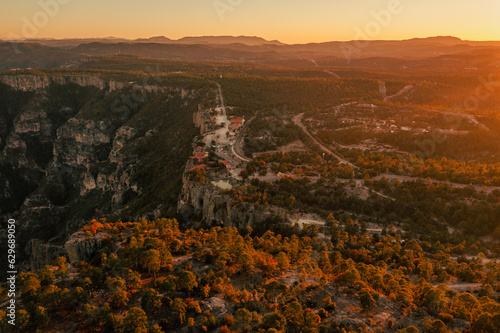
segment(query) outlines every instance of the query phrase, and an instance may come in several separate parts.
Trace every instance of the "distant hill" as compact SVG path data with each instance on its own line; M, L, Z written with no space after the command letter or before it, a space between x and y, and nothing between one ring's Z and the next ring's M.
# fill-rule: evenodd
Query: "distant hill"
M130 40L122 38L109 37L105 38L86 38L64 39L31 39L22 42L35 43L47 46L59 48L67 48L65 49L73 48L77 46L82 44L86 44L95 42L104 43L110 43L129 42Z
M101 43L105 44L114 43L149 43L172 44L215 44L219 45L228 44L242 44L251 46L266 45L285 45L277 40L269 41L260 37L250 36L212 36L186 37L176 40L174 40L164 36L154 36L156 37L146 38L130 39L110 37L102 38L48 39L33 39L21 41L21 42L36 43L47 46L63 48L76 47L83 44L96 43Z
M259 53L221 47L213 47L209 45L195 44L169 44L147 43L118 43L112 44L94 43L83 44L73 49L72 51L91 56L104 56L121 54L126 55L133 55L150 58L178 60L234 60L247 61L252 60L256 61L261 60L267 60L280 57L280 55L273 53Z
M85 58L85 56L77 52L50 47L35 43L21 43L23 44L0 42L0 70L8 70L18 68L40 68L44 69L49 68L58 68L70 66L80 60Z
M253 46L264 45L285 45L277 40L269 41L264 39L260 37L238 36L239 37L231 36L203 36L201 37L185 37L178 40L175 42L186 44L232 44L236 43Z
M284 44L278 41L269 41L259 37L241 36L218 36L184 37L176 41L164 36L132 40L111 37L96 39L66 39L62 40L44 39L14 43L0 43L0 70L8 70L16 68L56 68L74 66L81 60L94 56L130 55L156 59L185 60L232 61L244 62L248 61L295 67L333 66L340 67L367 66L371 68L379 68L381 63L387 64L386 68L425 68L440 63L434 70L438 70L446 68L456 70L486 66L490 69L496 70L498 61L496 55L500 54L500 42L492 41L479 42L462 40L456 37L446 36L419 38L397 41L393 40L351 41L344 42L338 41L304 44ZM451 62L449 56L459 55L461 60ZM486 57L476 58L475 55L493 55L492 60ZM407 62L419 60L418 64Z
M171 43L175 42L171 39L164 36L155 36L157 37L145 38L140 38L135 40L134 42L138 42L155 43Z

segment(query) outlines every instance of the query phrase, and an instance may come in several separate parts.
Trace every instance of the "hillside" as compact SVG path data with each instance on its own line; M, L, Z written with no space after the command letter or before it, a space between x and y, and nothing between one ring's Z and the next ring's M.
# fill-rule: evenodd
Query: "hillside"
M71 267L63 256L37 273L22 273L18 278L24 310L18 310L19 328L26 330L41 328L46 332L57 332L66 329L94 332L100 331L113 332L344 332L348 331L431 332L462 331L472 326L471 332L494 332L498 324L500 306L494 299L498 296L490 284L500 278L499 264L485 259L482 253L470 260L463 257L473 248L404 240L398 231L378 237L351 230L348 221L344 225L330 216L325 231L329 240L315 228L306 228L298 233L292 229L282 235L270 231L260 234L249 229L241 235L235 228L218 228L180 231L176 220L141 221L137 223L110 223L94 220L66 243ZM84 257L75 253L93 240L96 254Z
M311 58L297 48L297 54L275 49L298 46L277 45L116 43L83 44L71 51L86 57L67 68L10 70L0 74L0 217L16 220L19 331L146 332L408 332L496 332L500 310L500 154L500 135L498 57L494 47L488 50L451 38L394 42L373 42L374 53L404 45L402 52L452 49L459 53L410 58L371 57L347 60L333 56ZM0 251L6 251L8 232L4 223L0 225ZM0 305L5 303L4 283L0 289ZM44 53L47 47L36 45L36 49ZM6 315L0 309L0 326Z
M192 123L192 116L200 103L210 104L211 89L201 83L194 89L187 80L169 83L153 90L147 85L130 85L95 76L75 76L67 73L66 76L4 76L0 79L13 87L0 83L0 97L2 108L0 116L1 182L0 187L3 199L0 206L0 216L19 219L19 248L24 250L25 265L37 268L53 260L50 247L59 245L84 222L96 214L131 219L144 216L174 216L185 163L188 158L196 131ZM48 248L43 245L50 240L51 244ZM22 87L24 91L13 89Z

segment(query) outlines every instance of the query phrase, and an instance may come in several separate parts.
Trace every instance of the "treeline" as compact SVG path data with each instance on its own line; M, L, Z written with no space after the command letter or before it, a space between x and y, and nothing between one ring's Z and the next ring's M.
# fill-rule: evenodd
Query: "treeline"
M244 115L250 115L259 110L281 109L285 106L295 112L310 112L318 108L332 106L353 101L370 101L377 98L378 90L376 82L372 80L350 79L308 78L267 77L244 75L235 75L229 74L218 80L221 84L227 104L238 108L240 113Z
M481 163L473 161L458 161L444 157L440 159L435 159L429 158L425 160L415 155L391 154L368 152L352 152L351 157L356 160L355 164L364 169L364 173L374 176L383 173L390 173L398 175L407 175L422 178L430 178L443 181L447 181L464 184L473 184L489 186L500 186L500 163L490 164Z
M430 184L422 180L406 182L395 181L391 182L383 178L378 181L365 181L368 185L387 194L395 200L386 206L389 216L400 219L405 219L411 229L418 230L421 235L439 233L440 229L450 225L455 228L465 237L476 237L493 236L493 241L498 241L500 237L500 227L497 222L500 217L500 192L488 194L476 191L472 187L456 188L446 184ZM457 232L454 236L458 236Z

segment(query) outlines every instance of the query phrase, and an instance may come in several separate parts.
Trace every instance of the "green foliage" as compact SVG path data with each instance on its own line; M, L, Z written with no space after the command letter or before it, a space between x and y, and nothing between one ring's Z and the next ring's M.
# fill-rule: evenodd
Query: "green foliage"
M408 238L403 246L397 239L404 237L389 226L389 235L376 236L342 231L338 221L328 213L329 228L337 228L338 237L335 242L298 230L288 236L268 230L262 233L251 230L244 236L235 228L214 227L208 230L181 230L175 220L142 221L135 223L103 223L91 237L100 237L100 233L117 234L113 241L121 247L110 246L93 265L84 263L78 264L78 275L71 284L61 278L43 287L36 273L22 273L18 276L25 312L20 312L27 330L39 325L49 325L50 320L58 321L67 316L89 331L155 332L173 330L214 330L244 332L260 331L281 332L321 332L326 326L337 332L350 328L337 320L339 313L352 311L371 327L375 328L375 320L369 320L379 307L398 308L390 315L409 316L418 306L425 310L423 330L430 332L446 332L446 324L452 324L455 318L468 321L476 332L494 332L500 309L495 293L500 277L500 270L496 261L485 264L464 258L452 259L451 253L464 253L466 243L459 245L423 242ZM470 293L456 293L444 284L434 284L439 274L435 270L442 270L455 280L471 277L483 284L477 296ZM160 260L157 280L148 275L145 257L150 256ZM383 329L405 332L419 332L411 327L404 328L388 321ZM354 224L355 220L341 219L346 223ZM470 247L477 254L481 247ZM424 273L424 268L432 270L432 274ZM134 269L143 269L142 275ZM420 275L418 283L412 281Z
M261 327L264 329L274 329L278 332L284 332L287 326L286 318L284 316L277 312L272 312L274 313L266 314L263 318Z
M162 305L161 298L158 293L155 289L147 289L143 291L143 292L141 300L141 307L146 313L150 315L153 314L159 310L159 309Z
M123 328L125 333L129 332L133 332L135 333L140 332L147 333L147 318L146 314L142 309L134 307L129 310L124 320Z

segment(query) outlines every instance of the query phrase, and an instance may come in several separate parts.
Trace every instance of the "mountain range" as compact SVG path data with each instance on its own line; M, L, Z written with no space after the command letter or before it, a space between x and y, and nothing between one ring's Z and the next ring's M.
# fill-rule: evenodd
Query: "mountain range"
M397 41L388 40L360 41L339 41L303 44L285 44L275 40L271 41L259 37L239 36L218 36L186 37L176 40L162 36L131 40L111 37L105 38L83 39L38 39L18 41L0 41L0 70L8 70L22 68L50 68L73 67L91 57L101 56L130 55L156 59L179 60L240 61L245 61L306 67L329 66L341 66L354 67L361 62L373 68L379 61L392 62L399 68L408 68L423 67L412 64L429 58L434 63L444 62L441 69L451 64L447 57L460 58L459 62L465 60L474 64L468 64L463 68L473 68L478 67L477 61L481 62L486 61L489 67L497 68L500 52L500 41L468 41L450 36L419 38ZM463 64L459 63L455 70ZM482 62L479 67L484 66Z

